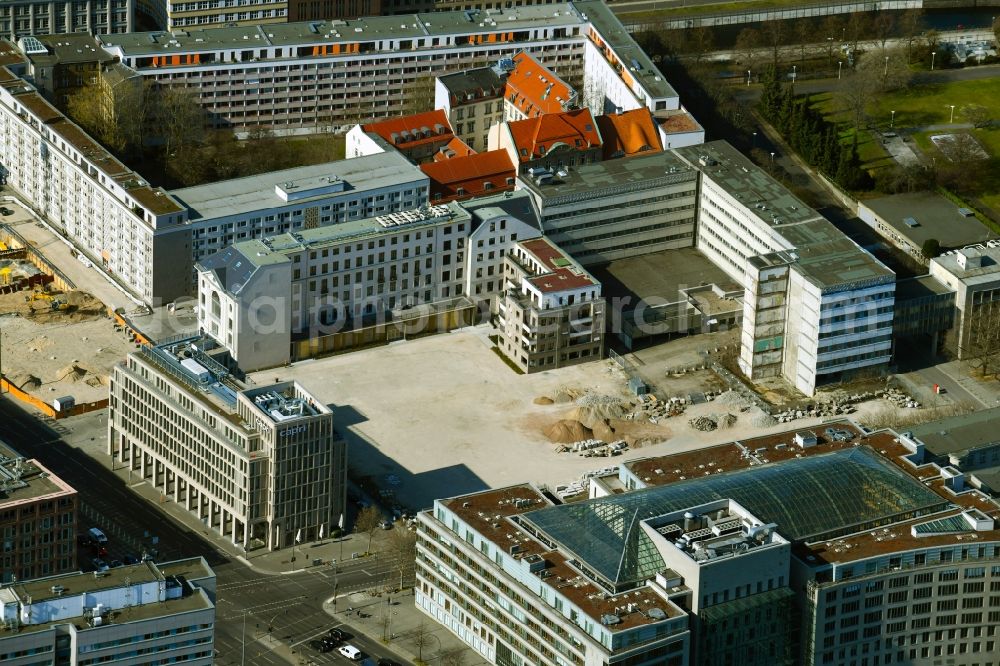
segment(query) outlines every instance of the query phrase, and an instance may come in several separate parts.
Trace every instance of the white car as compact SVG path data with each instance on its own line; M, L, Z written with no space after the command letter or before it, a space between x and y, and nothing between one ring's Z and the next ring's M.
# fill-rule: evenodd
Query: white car
M360 661L363 657L363 653L357 648L349 644L347 644L338 648L338 652L343 656L353 661Z

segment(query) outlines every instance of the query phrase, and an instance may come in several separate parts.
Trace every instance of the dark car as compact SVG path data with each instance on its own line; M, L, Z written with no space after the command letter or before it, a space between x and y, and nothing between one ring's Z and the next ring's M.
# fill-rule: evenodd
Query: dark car
M139 563L139 558L131 554L127 554L122 558L125 565L134 565Z
M0 207L0 214L7 216L11 215L15 212L11 209L6 207Z
M377 662L377 666L400 666L396 661L386 658L380 658Z
M117 559L114 559L110 561L109 566L111 568L116 568L124 566L122 561Z
M320 646L319 651L325 653L331 652L333 650L338 646L339 642L328 637L326 637L320 641L321 645Z
M343 631L339 629L335 628L331 628L328 633L328 637L333 640L338 641L343 641L347 639L348 635Z
M324 643L320 640L313 640L309 642L309 647L317 651L321 651Z

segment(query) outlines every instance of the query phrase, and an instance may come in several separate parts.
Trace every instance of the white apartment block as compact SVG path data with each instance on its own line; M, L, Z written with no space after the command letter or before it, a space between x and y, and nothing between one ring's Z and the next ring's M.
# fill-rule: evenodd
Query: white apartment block
M859 372L881 371L890 361L895 287L895 276L891 271L723 141L673 151L701 173L698 205L697 248L745 289L740 368L750 379L783 376L805 395L813 395L818 384L848 378Z
M294 381L256 387L238 381L208 353L214 345L208 338L193 338L136 351L114 369L110 386L108 453L203 522L246 549L261 546L274 550L293 545L296 540L312 541L338 524L346 506L346 445L334 428L331 410Z
M24 36L82 32L93 34L123 33L135 30L135 0L73 0L58 2L46 0L9 0L0 5L0 36L13 40Z
M959 359L977 356L992 348L996 339L996 328L1000 320L1000 250L997 241L991 241L989 246L970 247L952 251L930 260L930 275L955 293L956 318L955 322L956 338L956 353Z
M519 241L540 235L530 200L523 194L507 193L464 203L451 203L239 243L199 263L198 315L200 328L225 347L243 371L288 363L292 340L324 335L374 322L394 319L397 313L414 306L462 298L488 302L503 288L503 256Z
M96 573L71 573L16 582L0 588L0 661L7 666L32 666L61 663L89 666L110 663L132 666L151 664L184 663L193 666L210 666L214 660L215 608L215 574L202 557L159 564L145 562Z
M526 374L603 358L605 326L605 301L601 295L601 284L597 280L546 237L519 241L504 257L504 288L495 305L496 323L501 336L497 347Z
M524 172L517 180L518 187L528 192L538 210L543 230L550 239L583 265L597 264L656 251L693 246L695 234L698 171L669 151L658 152L570 167L554 163L547 175L535 176Z
M197 262L235 243L251 239L354 221L419 207L428 201L429 178L418 168L394 150L357 158L272 172L170 191L170 196L188 209L191 250L189 262ZM187 267L193 271L193 263Z
M0 163L7 185L23 196L34 210L63 233L80 250L140 299L150 302L158 295L169 298L193 291L192 276L175 270L175 259L191 252L186 233L187 210L160 188L152 188L52 106L39 93L12 72L22 61L7 44L0 60L0 93Z
M524 50L565 78L600 71L602 78L591 87L607 90L608 101L600 100L598 105L628 109L643 105L654 111L679 108L679 97L602 1L587 1L480 11L451 11L358 19L215 28L200 30L101 36L104 49L155 83L194 90L205 108L221 123L241 131L256 127L269 127L279 132L306 131L316 127L338 126L400 113L420 90L420 82L437 74L490 64ZM623 62L626 79L609 80Z

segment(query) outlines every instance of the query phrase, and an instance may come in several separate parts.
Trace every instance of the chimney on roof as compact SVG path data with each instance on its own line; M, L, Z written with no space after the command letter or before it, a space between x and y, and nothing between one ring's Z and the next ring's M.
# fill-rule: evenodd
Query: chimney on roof
M623 113L623 108L619 106L617 107L616 108L615 113L618 115L622 115Z

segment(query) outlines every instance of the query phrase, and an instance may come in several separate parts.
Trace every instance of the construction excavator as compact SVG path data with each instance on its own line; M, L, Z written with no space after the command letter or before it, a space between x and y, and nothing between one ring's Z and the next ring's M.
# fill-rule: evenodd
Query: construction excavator
M52 310L57 310L61 311L66 310L70 307L66 302L57 298L51 294L43 292L34 292L29 296L25 296L25 301L30 302L40 300L49 302Z

